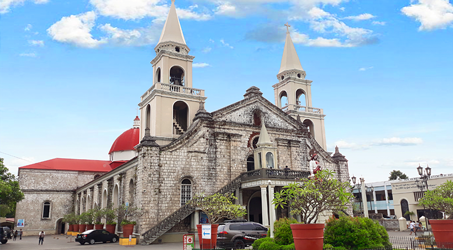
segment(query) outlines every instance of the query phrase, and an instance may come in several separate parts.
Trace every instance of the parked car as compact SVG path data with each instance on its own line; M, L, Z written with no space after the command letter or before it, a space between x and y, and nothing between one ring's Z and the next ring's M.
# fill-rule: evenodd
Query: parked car
M262 238L267 236L268 229L262 225L258 223L254 222L227 220L223 224L219 225L218 229L217 240L217 245L219 248L232 249L243 249L248 246L252 245L256 239Z
M101 242L105 243L108 241L114 243L118 241L120 237L115 234L110 233L107 231L102 229L100 230L88 230L80 234L77 234L75 241L80 243L82 245L86 244L84 243L94 244L97 242Z

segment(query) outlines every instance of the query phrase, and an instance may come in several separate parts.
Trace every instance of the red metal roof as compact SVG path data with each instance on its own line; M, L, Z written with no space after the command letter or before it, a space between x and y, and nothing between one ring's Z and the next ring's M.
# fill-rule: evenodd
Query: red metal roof
M110 163L110 166L112 170L122 165L127 162L129 161L114 161Z
M110 155L113 152L123 151L130 150L134 150L134 148L138 143L139 145L139 133L140 129L138 128L131 128L119 136L114 142L109 152Z
M139 117L137 115L136 118L135 117L134 121L140 121Z
M53 159L37 163L21 167L19 169L32 169L55 170L78 171L97 172L108 172L112 170L110 165L110 161L93 160L77 159L56 158Z

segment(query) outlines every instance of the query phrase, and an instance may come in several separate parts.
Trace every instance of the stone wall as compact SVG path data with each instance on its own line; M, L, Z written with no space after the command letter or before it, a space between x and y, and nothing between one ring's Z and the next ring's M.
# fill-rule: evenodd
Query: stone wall
M386 229L387 230L393 230L398 231L399 229L399 221L396 219L381 219L379 220L378 220L380 225L384 226Z

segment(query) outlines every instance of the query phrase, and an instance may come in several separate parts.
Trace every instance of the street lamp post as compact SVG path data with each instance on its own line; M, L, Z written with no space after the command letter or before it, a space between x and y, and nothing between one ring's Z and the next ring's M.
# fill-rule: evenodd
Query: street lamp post
M420 190L424 197L424 192L423 194L424 189L429 190L428 181L431 175L431 169L428 165L424 170L420 165L417 168L418 174L420 175L420 179L417 179L415 183ZM430 216L425 216L425 218L428 226L428 217ZM425 206L423 206L424 210L425 213L426 211ZM430 209L429 215L431 215L431 211Z
M358 191L359 201L360 206L359 207L361 211L363 211L362 204L362 195L360 191L361 182L360 184L360 182L362 178L359 179L359 183L357 183L357 179L354 175L351 179L353 184L353 191L356 187Z
M371 187L367 187L367 191L371 193L371 194L370 198L371 196L370 205L371 209L369 210L373 210L373 207L372 202L374 201L374 197L373 195L374 191L374 187L372 185Z

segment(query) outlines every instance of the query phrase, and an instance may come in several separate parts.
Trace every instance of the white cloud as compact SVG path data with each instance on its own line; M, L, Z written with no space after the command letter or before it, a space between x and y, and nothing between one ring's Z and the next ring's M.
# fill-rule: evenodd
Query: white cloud
M19 54L19 56L24 57L37 57L37 54L33 52L29 53L23 53Z
M379 25L383 26L386 25L386 22L382 21L373 21L372 24L375 25Z
M195 68L203 68L211 66L207 63L193 63L192 67L193 66Z
M231 48L229 49L234 49L234 47L230 45L230 44L225 42L224 39L221 39L220 41L222 44L223 45L226 47Z
M373 15L368 13L363 13L365 14L361 14L356 16L350 16L342 18L345 19L357 21L367 20L377 17Z
M204 53L208 53L213 49L210 47L204 47L206 48L202 49L202 52Z
M29 40L28 43L33 46L38 46L43 47L44 45L44 41L42 40Z
M19 5L23 5L26 0L0 0L0 14L4 14L9 12L11 8ZM44 4L50 1L48 0L33 0L29 2L33 2L36 4Z
M439 29L447 27L453 23L453 5L449 3L449 0L420 0L414 3L416 1L411 1L412 4L401 9L402 13L409 17L413 18L422 24L421 25L418 30L432 30Z
M66 17L64 17L59 21L55 23L49 28L47 30L48 34L55 40L59 42L71 44L81 47L90 48L95 48L102 44L107 42L105 38L97 39L93 38L91 31L95 24L96 15L94 11L90 11L85 13L77 15L73 15Z
M190 19L200 21L205 21L211 19L212 17L211 15L203 13L197 13L192 11L194 8L194 6L190 6L189 9L189 10L177 8L177 12L178 18L183 19Z
M368 70L373 69L372 65L371 67L363 67L358 70L360 71L364 71Z
M365 144L362 145L354 143L347 142L343 140L341 140L336 142L335 141L335 146L338 146L340 150L341 149L354 149L359 150L368 149L369 147L369 145L365 145Z
M410 137L405 138L394 137L390 138L385 138L374 144L379 145L384 145L382 146L390 145L409 146L414 145L418 145L423 143L423 140L420 138L408 138Z
M125 46L141 46L146 45L153 44L157 42L161 32L162 25L158 23L153 23L150 27L128 30L122 29L116 27L112 27L111 24L105 24L98 27L107 34L108 38L105 40L114 45Z
M31 24L27 24L27 25L24 29L24 31L31 31L32 27L32 25Z

